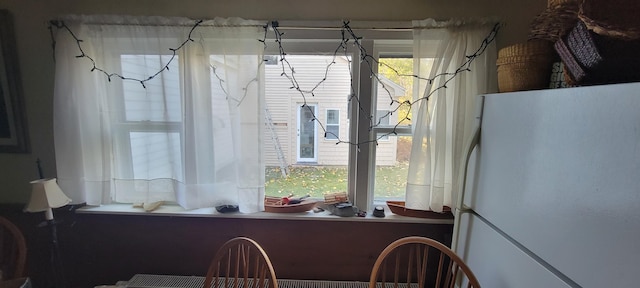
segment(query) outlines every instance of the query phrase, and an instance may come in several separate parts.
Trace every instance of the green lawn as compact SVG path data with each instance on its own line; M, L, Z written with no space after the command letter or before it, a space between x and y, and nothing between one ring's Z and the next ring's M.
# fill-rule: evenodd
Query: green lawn
M267 167L266 172L266 190L265 194L268 196L285 196L292 194L297 196L310 195L314 197L322 198L327 193L347 191L347 166L295 166L289 168L289 174L287 178L283 178L279 167ZM377 168L376 173L376 196L389 197L404 197L408 164L402 163L395 166L381 167Z

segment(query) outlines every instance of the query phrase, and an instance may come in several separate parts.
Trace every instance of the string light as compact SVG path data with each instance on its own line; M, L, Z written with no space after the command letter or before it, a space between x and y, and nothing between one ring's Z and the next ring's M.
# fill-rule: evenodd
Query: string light
M369 54L361 43L362 37L358 36L349 25L349 21L344 21L340 31L342 39L334 51L332 60L325 69L324 76L310 90L302 90L296 78L296 71L287 58L287 54L282 44L285 33L281 32L277 21L272 21L263 26L264 32L264 38L256 40L263 44L266 51L269 28L273 31L274 41L278 46L281 77L285 77L291 84L290 89L296 90L304 100L300 107L308 109L311 116L310 121L318 123L324 135L334 135L337 139L336 145L343 143L356 146L359 152L361 145L372 143L378 144L378 140L390 136L398 136L397 130L401 123L412 120L408 117L414 105L421 101L428 101L431 95L442 89L446 89L449 82L453 80L458 74L471 71L470 67L474 60L485 52L490 43L494 41L501 25L496 23L474 53L466 56L466 60L452 72L444 72L436 75L431 78L426 78L411 74L403 74L388 64L378 61L373 55ZM325 126L316 116L311 106L307 104L307 96L315 97L315 92L328 78L331 67L336 64L336 58L343 55L348 61L349 72L351 76L350 85L351 92L347 101L356 104L361 116L370 123L369 132L381 124L381 119L392 115L405 106L407 111L392 128L390 132L384 133L373 139L355 142L340 139L332 132L326 130ZM348 52L348 43L354 46L360 53L359 61L367 64L371 78L376 80L389 97L391 106L398 105L374 121L374 115L362 106L354 85L352 62ZM173 54L166 64L155 73L144 79L126 77L117 73L111 73L97 66L95 60L84 52L82 45L83 40L78 38L68 26L62 21L52 20L49 26L55 58L55 48L56 44L53 29L61 29L69 33L75 41L80 54L75 57L89 59L92 64L91 72L97 71L104 74L110 83L112 77L116 77L124 81L137 81L146 89L145 83L153 79L165 70L169 71L169 66L183 47L194 41L191 36L195 29L199 27L203 20L197 20L190 30L187 37L177 48L168 48ZM379 65L385 66L398 76L403 77L410 77L425 81L431 86L439 78L444 78L440 86L431 88L430 92L412 102L408 100L402 101L394 99L390 91L375 71ZM217 73L217 67L210 63L210 69L218 81L227 100L232 100L240 105L246 96L249 86L258 82L258 78L250 79L243 89L244 95L239 99L232 98L224 87L224 78ZM263 65L265 61L261 61L258 66Z
M490 43L494 41L500 26L497 22L474 53L466 56L466 61L461 64L454 72L445 72L437 74L431 78L426 78L415 75L402 74L396 69L385 63L380 62L372 55L367 52L365 47L361 43L362 37L357 36L350 26L348 21L344 21L341 30L342 40L334 51L333 60L326 68L324 78L317 83L312 90L306 91L300 89L294 75L294 69L286 59L286 55L285 50L282 45L282 36L285 34L280 32L277 25L272 27L280 55L280 59L282 70L281 76L283 76L290 80L292 84L291 89L295 89L299 92L303 99L303 103L302 107L308 107L312 119L319 123L322 130L326 136L327 132L324 126L314 113L313 109L306 104L307 100L305 94L311 94L313 97L313 91L326 80L328 71L331 66L335 64L335 59L338 55L339 51L347 51L347 43L352 42L360 52L360 60L366 63L369 68L370 77L374 78L382 87L386 92L390 99L390 105L399 104L395 108L390 110L379 118L374 124L374 115L365 109L361 104L353 86L353 74L351 70L351 60L349 60L349 71L351 75L351 87L352 93L347 101L356 101L360 114L364 119L370 122L369 132L381 124L381 119L388 117L394 113L399 111L403 106L407 106L407 113L395 124L390 132L382 133L376 138L369 140L354 142L338 139L336 144L345 143L358 146L373 142L377 145L379 140L388 136L394 136L398 135L397 130L401 123L411 120L409 116L414 104L424 100L428 100L434 93L441 89L446 89L448 83L454 79L454 77L463 72L470 72L470 67L473 61L484 52ZM437 78L445 77L442 85L434 88L426 95L417 99L413 102L407 100L400 101L393 98L388 88L380 79L378 73L375 73L375 68L379 65L383 65L390 68L397 75L403 77L412 77L417 79L426 81L432 85ZM265 37L262 42L266 43L266 32ZM286 73L288 68L291 74Z
M118 73L110 73L103 69L97 66L96 61L90 56L85 53L81 44L83 40L79 39L63 21L53 20L49 22L49 28L51 32L53 28L66 30L75 41L80 53L76 58L85 58L90 60L93 66L90 71L93 72L97 71L103 73L111 83L111 78L114 76L123 80L137 81L146 89L145 83L151 80L166 70L169 71L169 66L176 57L179 50L183 48L187 43L195 41L191 37L193 32L204 20L197 20L195 24L191 28L187 38L176 48L168 48L172 53L172 55L165 65L152 75L145 79L141 79L126 77ZM54 54L55 56L55 39L53 42ZM51 34L53 38L53 33L51 33Z

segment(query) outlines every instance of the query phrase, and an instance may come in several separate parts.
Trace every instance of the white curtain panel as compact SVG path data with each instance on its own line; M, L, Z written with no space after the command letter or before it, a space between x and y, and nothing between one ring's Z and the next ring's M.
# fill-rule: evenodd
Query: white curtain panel
M496 53L494 41L477 57L472 61L470 66L465 66L469 56L476 54L495 24L488 21L451 21L441 22L430 20L414 21L414 73L422 79L414 82L414 101L418 101L420 107L415 107L413 119L414 130L406 190L406 208L442 212L444 205L453 208L459 188L457 183L461 157L464 157L463 146L471 136L471 127L477 95L497 91L496 69L495 65ZM471 70L456 73L461 68Z
M55 35L55 55L54 130L58 184L75 202L96 205L111 203L149 203L159 201L175 202L187 209L230 204L239 205L241 212L254 212L262 210L264 198L264 165L261 150L264 113L263 68L263 44L257 40L264 37L263 23L235 18L206 20L194 28L196 20L182 18L109 16L67 16L62 19L69 29L57 29Z

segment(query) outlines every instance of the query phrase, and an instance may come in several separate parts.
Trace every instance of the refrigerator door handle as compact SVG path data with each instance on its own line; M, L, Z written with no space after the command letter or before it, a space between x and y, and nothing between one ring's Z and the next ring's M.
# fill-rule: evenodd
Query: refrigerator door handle
M475 119L474 124L472 127L472 136L467 145L463 146L467 148L465 155L461 160L460 171L458 180L460 189L458 195L454 211L454 223L452 239L452 244L451 246L454 251L457 251L458 240L460 231L460 220L462 213L467 213L472 210L468 207L464 207L464 198L466 187L466 182L469 160L473 151L479 142L480 136L482 117L485 96L478 96L476 103Z

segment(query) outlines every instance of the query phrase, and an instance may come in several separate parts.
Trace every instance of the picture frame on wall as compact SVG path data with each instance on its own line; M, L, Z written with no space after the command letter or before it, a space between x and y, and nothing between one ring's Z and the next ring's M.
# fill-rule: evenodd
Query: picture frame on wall
M27 126L24 103L22 85L19 69L16 40L14 31L13 18L10 12L5 9L0 9L0 153L28 153L30 149L28 138Z

